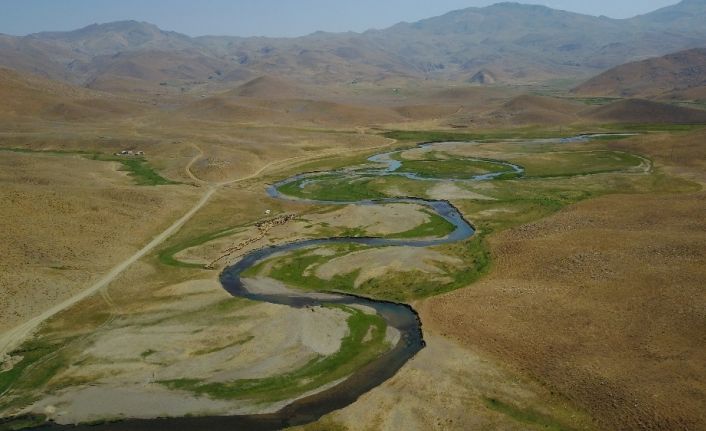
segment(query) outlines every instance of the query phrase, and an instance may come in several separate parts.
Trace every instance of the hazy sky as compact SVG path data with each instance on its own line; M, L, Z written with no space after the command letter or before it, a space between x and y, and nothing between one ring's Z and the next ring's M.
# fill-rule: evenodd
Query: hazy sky
M383 28L401 21L413 21L442 14L452 10L473 6L485 6L500 1L470 0L223 0L0 0L0 33L19 35L48 30L71 30L90 24L129 19L151 22L167 30L173 30L190 35L283 36L294 36L308 34L318 30L331 31L363 31L370 28ZM595 15L604 15L616 18L629 17L679 2L676 0L536 0L525 2L545 5L550 7Z

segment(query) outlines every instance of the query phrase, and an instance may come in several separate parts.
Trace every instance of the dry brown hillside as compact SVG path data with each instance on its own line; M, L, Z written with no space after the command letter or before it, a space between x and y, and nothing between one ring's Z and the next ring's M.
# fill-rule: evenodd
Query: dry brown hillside
M145 109L141 105L109 94L97 92L33 76L26 73L21 74L10 69L0 68L0 98L3 102L0 106L0 115L8 117L40 117L46 119L57 119L70 121L94 119L127 115L140 112Z
M226 95L210 97L190 104L183 108L180 113L189 117L228 122L241 123L255 123L288 124L303 123L313 125L344 126L367 126L402 121L406 119L401 114L392 109L381 107L360 106L319 100L295 99L270 99L229 97Z
M582 104L561 99L532 95L523 95L514 98L505 103L502 107L489 114L490 120L502 123L510 123L514 125L523 124L568 124L577 121L576 113L580 111L583 106Z
M630 99L628 100L623 100L588 110L581 115L588 119L599 122L620 123L674 123L683 124L706 123L706 111L695 109L675 106L669 104L637 99Z
M674 95L674 93L682 94L688 98L702 98L706 93L700 94L688 94L694 91L706 87L706 49L692 49L642 61L634 62L619 66L597 76L575 88L574 92L580 95L593 96L632 97L648 98Z
M474 348L480 348L506 360L545 383L548 388L587 410L605 430L706 430L704 407L706 389L702 377L706 372L706 329L704 288L706 245L706 194L702 191L690 193L605 196L576 204L547 219L512 229L491 238L494 267L487 277L470 287L427 300L420 310L427 331L437 331ZM678 137L658 134L614 143L615 148L646 154L661 168L703 183L706 156L705 133L701 131Z
M233 96L257 98L280 98L284 99L303 98L312 93L295 84L288 81L270 76L260 76L241 85L227 93L228 96Z

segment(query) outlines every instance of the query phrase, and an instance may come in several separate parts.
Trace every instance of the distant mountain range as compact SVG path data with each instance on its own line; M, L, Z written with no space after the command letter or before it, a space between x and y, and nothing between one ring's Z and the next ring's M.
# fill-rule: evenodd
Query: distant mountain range
M247 38L210 36L193 38L179 33L164 31L151 24L132 21L93 25L71 32L38 33L24 37L0 36L0 65L96 89L112 91L140 91L158 86L188 88L201 85L243 82L262 75L286 76L291 79L315 83L373 81L389 78L444 79L461 81L527 83L562 77L587 78L617 65L682 50L706 46L706 0L685 0L677 4L648 14L621 20L583 15L536 6L513 3L502 3L483 8L468 8L414 23L401 23L384 30L373 30L362 33L319 33L297 38Z

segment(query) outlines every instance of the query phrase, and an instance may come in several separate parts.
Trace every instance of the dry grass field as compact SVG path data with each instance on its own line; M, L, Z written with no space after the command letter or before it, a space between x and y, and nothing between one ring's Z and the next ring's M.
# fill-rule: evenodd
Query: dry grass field
M403 167L428 170L429 182L393 177L351 181L347 177L293 190L305 197L415 196L451 200L478 229L476 238L457 244L427 248L320 249L272 257L250 274L261 285L324 290L334 287L381 298L408 301L420 312L427 346L392 378L351 405L307 426L304 430L489 429L509 430L698 429L705 427L705 323L706 194L705 133L668 126L614 124L625 121L648 124L654 111L670 124L700 118L703 112L644 102L616 101L597 108L573 97L523 95L523 89L398 80L373 84L305 86L266 76L228 90L204 94L108 94L4 74L0 92L29 102L0 112L0 195L2 199L0 251L1 332L12 328L82 291L164 231L204 197L208 198L193 216L96 294L51 317L1 363L0 418L30 413L65 424L121 418L266 412L334 383L396 340L392 329L378 340L371 335L380 323L364 311L338 308L297 309L230 298L218 285L219 270L251 250L304 238L377 235L411 237L445 233L442 225L421 207L404 204L370 207L321 205L268 198L265 187L292 174L361 165L369 155L393 148L407 148L399 157ZM471 158L511 161L524 166L524 177L476 183L445 181L446 176L467 174L469 169L488 169L488 162ZM652 126L668 130L617 140L527 143L527 139L596 131L647 131ZM311 364L333 358L361 327L378 343L356 345L346 365L311 371ZM483 143L413 148L419 141L476 140ZM121 150L145 151L145 157L128 164L112 155ZM251 379L257 389L239 394L231 383ZM288 222L263 230L261 221L289 215Z
M0 310L0 330L6 330L80 291L116 264L140 248L175 219L195 200L197 193L192 187L178 186L164 186L153 188L135 186L125 172L118 171L118 163L94 161L75 155L50 155L3 151L0 155L0 192L3 204L0 223L5 227L0 234L0 287L3 297L3 306Z
M700 193L650 194L608 196L579 203L549 218L506 231L489 239L494 258L493 269L486 278L470 287L425 302L420 309L427 328L512 365L589 413L603 429L700 429L706 426L703 406L706 401L706 361L706 294L703 289L706 276L706 194ZM659 167L703 182L706 156L702 132L686 136L660 136L620 142L619 147L639 151L656 159Z

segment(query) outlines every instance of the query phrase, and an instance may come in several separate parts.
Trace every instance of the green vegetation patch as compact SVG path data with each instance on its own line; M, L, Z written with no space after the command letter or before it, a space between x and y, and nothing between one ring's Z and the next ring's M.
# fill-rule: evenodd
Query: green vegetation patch
M176 254L188 248L195 247L220 238L226 237L235 233L236 228L227 228L225 229L214 232L207 233L193 237L163 249L158 252L158 259L162 264L170 266L186 268L204 268L203 264L183 262L175 258Z
M156 353L158 352L152 349L148 349L140 354L140 356L142 359L146 359Z
M490 409L507 416L520 423L528 425L535 428L552 431L571 431L574 429L565 425L553 418L530 409L526 409L515 406L495 398L484 397L483 400L486 406Z
M591 137L590 141L617 141L631 138L638 135L636 134L627 133L625 134L605 134Z
M380 237L395 239L420 238L439 238L444 237L453 232L455 226L435 212L423 207L419 210L428 216L427 221L407 231L384 235ZM309 225L310 228L317 227L316 232L317 236L329 238L336 237L345 237L349 238L356 237L368 237L372 236L368 231L366 226L352 227L343 229L332 227L324 221L315 225Z
M427 142L468 141L475 141L505 139L529 139L570 137L575 135L576 131L572 131L571 129L555 131L532 127L533 128L522 128L507 130L500 130L469 132L443 131L390 131L383 133L385 137L402 141Z
M0 147L0 151L3 151L19 153L36 153L44 155L58 156L75 155L82 155L91 156L98 153L88 152L89 151L72 150L34 150L26 148L4 148Z
M0 419L0 431L16 431L38 427L46 423L47 418L44 415L33 414L29 415L25 415L3 419Z
M685 124L663 123L616 123L614 124L606 124L601 126L602 128L615 131L634 132L689 132L706 128L706 124Z
M544 154L534 154L523 156L512 156L511 161L525 167L525 177L554 177L605 173L627 171L638 167L645 161L641 157L628 153L616 151L570 151L566 152L552 152Z
M436 263L437 267L441 270L441 274L430 274L420 271L390 272L381 277L368 280L357 287L345 291L369 297L399 302L406 302L417 299L435 296L467 286L476 281L488 271L491 263L490 254L483 236L479 235L466 241L438 247L437 250L451 256L460 258L463 264L459 265L448 263Z
M135 184L142 186L184 184L166 179L158 174L145 158L140 156L127 156L123 157L94 152L75 150L34 150L23 148L0 148L0 151L5 151L23 153L32 153L56 156L79 155L87 159L91 160L113 162L118 162L122 165L120 170L128 172L128 175L132 177Z
M603 106L617 101L622 100L622 98L616 97L566 97L563 99L575 101L591 106Z
M216 347L209 348L200 350L193 354L199 356L202 355L206 355L212 353L218 352L232 347L239 346L246 344L254 339L254 335L248 335L240 339L235 341L224 346Z
M706 101L701 100L703 101L679 101L672 103L677 106L681 106L698 109L705 110L706 110Z
M266 402L274 402L291 398L347 376L378 357L390 348L385 340L386 330L386 323L380 316L367 314L354 308L342 306L337 306L350 314L347 320L349 332L342 340L340 350L329 356L317 356L302 367L289 373L258 379L244 379L221 383L207 382L196 379L180 379L159 382L172 389L183 390L217 399L254 399Z
M30 340L22 344L20 348L12 352L11 356L23 358L9 370L0 373L0 407L5 408L10 406L26 404L32 401L26 394L33 394L42 393L42 389L46 387L50 380L63 368L67 366L68 360L59 349L71 340L64 339L52 342L36 340Z
M55 346L34 341L29 341L23 344L21 348L11 353L11 355L22 357L21 361L8 371L0 372L0 394L4 393L13 387L15 384L20 383L20 377L22 377L22 384L26 385L28 376L24 375L27 370L31 369L30 367L53 352L55 348ZM46 372L39 375L33 375L34 382L40 387L51 377L50 372Z
M331 259L366 248L365 246L354 244L338 244L326 246L332 254L326 256L314 253L312 249L297 250L283 257L263 261L245 271L242 277L251 277L259 275L264 275L283 282L291 286L317 291L334 290L348 291L352 289L359 272L355 271L348 274L335 276L330 280L323 280L315 276L313 268L326 262ZM274 261L274 263L269 271L265 274L265 267Z
M491 256L485 232L477 232L474 236L468 240L439 247L444 253L460 258L464 263L460 268L447 264L444 268L447 274L451 276L453 281L445 285L432 286L434 289L425 291L423 296L430 296L467 286L479 279L488 272L491 264Z
M444 155L436 151L432 151L427 154L427 158L419 160L406 160L398 158L402 163L399 172L411 172L423 177L457 179L468 179L480 175L503 172L514 173L511 167L496 161L473 158L463 158Z
M388 236L391 238L398 238L402 239L413 238L424 238L428 237L441 238L446 236L453 232L455 228L453 224L437 214L429 210L423 210L429 217L430 220L410 230Z
M463 265L439 262L435 264L441 272L433 274L414 270L410 271L390 272L384 276L366 281L355 287L361 268L356 268L345 274L337 274L329 280L323 280L315 275L317 267L331 260L356 251L365 250L365 246L354 244L339 244L326 247L331 252L325 255L317 254L312 250L299 250L286 255L263 261L243 273L243 277L266 276L302 290L347 292L374 298L400 302L432 296L464 287L475 281L488 271L490 264L490 255L484 236L479 234L466 241L435 247L438 251L449 256L459 258Z
M471 132L445 131L402 131L396 130L384 132L383 136L405 142L438 142L491 141L517 139L570 138L582 133L621 132L686 132L706 128L706 124L643 123L612 123L593 126L589 128L577 126L562 127L558 131L535 126L531 127ZM587 98L583 103L600 105L606 101L601 98Z
M384 184L385 179L380 177L352 176L330 174L312 178L304 179L284 185L278 190L284 195L306 199L335 202L353 202L363 200L377 199L384 198L385 194L375 189L375 185Z
M113 156L96 153L86 157L92 160L119 162L122 166L120 170L128 172L128 175L132 177L136 185L147 186L167 185L182 184L182 183L169 180L159 175L144 157L127 157Z

